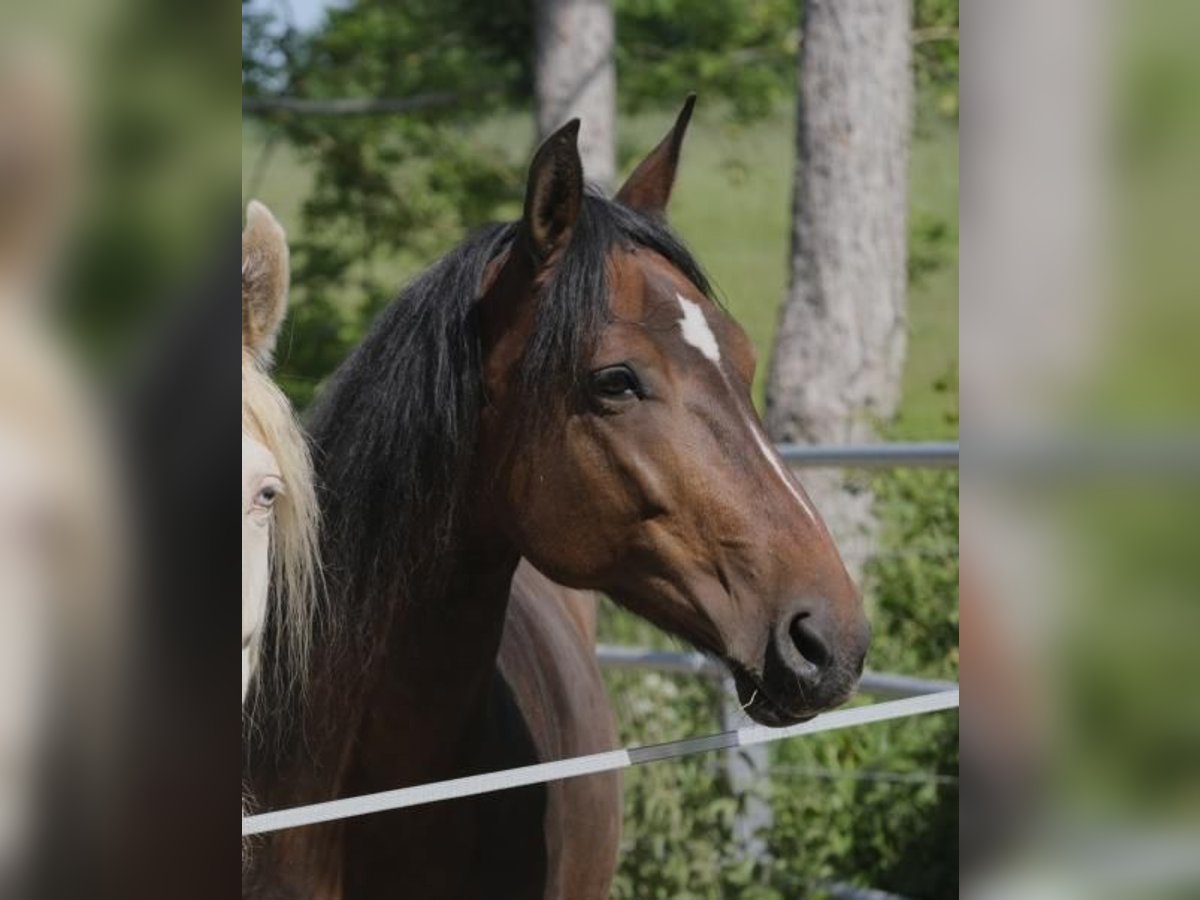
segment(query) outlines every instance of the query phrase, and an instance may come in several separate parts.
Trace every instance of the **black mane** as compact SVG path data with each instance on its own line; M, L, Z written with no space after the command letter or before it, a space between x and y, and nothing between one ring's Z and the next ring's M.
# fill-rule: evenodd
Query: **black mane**
M484 395L475 308L486 266L512 247L519 234L519 223L484 226L412 282L377 319L358 348L341 365L319 397L309 422L322 515L322 552L329 588L329 606L345 636L367 639L396 598L411 600L436 592L454 555L452 542L463 508ZM646 248L661 254L706 294L711 294L708 279L679 239L662 223L589 192L569 244L540 299L535 331L527 346L522 371L528 410L546 409L576 387L594 339L609 316L608 257L618 247Z

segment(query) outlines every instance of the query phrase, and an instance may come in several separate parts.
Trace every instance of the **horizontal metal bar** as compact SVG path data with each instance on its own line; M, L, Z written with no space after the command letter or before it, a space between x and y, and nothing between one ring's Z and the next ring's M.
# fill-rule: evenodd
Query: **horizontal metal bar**
M695 738L604 752L391 790L247 816L242 819L243 836L344 819L389 810L393 810L622 769L641 764L728 748L745 747L897 719L957 709L960 701L957 689L944 693L837 710L793 726L774 728L757 725Z
M613 669L643 669L680 674L698 675L723 680L728 674L726 668L716 660L696 652L661 651L652 649L600 644L597 648L597 657L602 666ZM904 675L866 671L860 680L859 693L887 699L895 699L918 696L957 689L957 685L953 682L920 678Z
M955 442L918 442L914 443L890 443L851 445L810 445L790 443L777 444L776 448L783 460L790 465L801 467L843 467L866 468L915 467L934 468L956 468L959 460L959 444Z
M1165 478L1196 478L1200 473L1200 434L1190 432L1125 435L1094 433L1056 433L1013 436L981 435L974 440L970 461L972 471L982 477L1010 478L1015 477L1044 479L1070 483L1119 477L1125 480L1160 482Z
M896 699L919 696L957 689L959 685L949 681L921 678L898 674L867 671L861 677L859 685L859 693L885 699Z
M1167 477L1196 477L1200 472L1200 435L1189 433L1134 436L1118 436L1095 433L1037 435L1021 437L983 436L976 440L970 463L980 475L1057 477L1074 481L1117 476L1157 480ZM864 468L954 468L960 465L960 443L956 442L898 442L852 445L810 445L789 443L775 445L785 463L797 467Z

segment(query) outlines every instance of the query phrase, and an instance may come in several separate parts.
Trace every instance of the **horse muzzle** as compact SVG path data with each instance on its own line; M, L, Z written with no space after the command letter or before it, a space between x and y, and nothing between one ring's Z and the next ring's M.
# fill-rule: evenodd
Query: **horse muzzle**
M781 726L799 723L841 705L853 695L862 672L870 639L870 628L864 616L860 615L849 625L836 622L817 605L802 604L780 619L771 630L766 643L760 668L731 664L742 708L758 723L770 726Z

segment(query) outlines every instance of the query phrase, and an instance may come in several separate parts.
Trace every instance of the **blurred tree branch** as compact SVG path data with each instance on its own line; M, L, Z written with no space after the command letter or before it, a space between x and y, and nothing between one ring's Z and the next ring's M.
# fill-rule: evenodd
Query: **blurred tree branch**
M320 99L289 96L252 96L243 98L242 109L245 114L261 116L277 113L338 117L372 115L393 115L410 113L415 111L449 107L462 103L468 99L478 99L488 93L479 91L443 91L415 95L408 97L347 97Z

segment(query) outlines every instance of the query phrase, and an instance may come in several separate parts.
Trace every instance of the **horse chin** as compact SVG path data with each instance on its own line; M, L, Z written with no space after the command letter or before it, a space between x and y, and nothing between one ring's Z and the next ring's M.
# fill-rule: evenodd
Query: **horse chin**
M770 727L784 727L812 720L821 710L791 710L773 700L760 681L742 666L731 662L729 666L733 674L739 701L747 715L758 724Z

